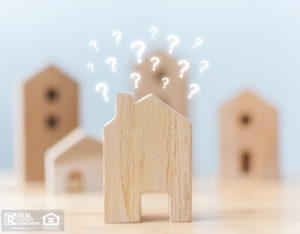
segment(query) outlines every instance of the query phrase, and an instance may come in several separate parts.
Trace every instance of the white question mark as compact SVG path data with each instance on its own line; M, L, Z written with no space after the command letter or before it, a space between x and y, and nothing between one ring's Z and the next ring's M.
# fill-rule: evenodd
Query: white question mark
M170 45L169 53L172 53L172 50L174 46L178 44L179 40L177 36L175 35L170 35L167 39L169 40L173 38L174 39L176 40Z
M193 94L198 92L199 90L199 89L198 85L194 84L191 84L190 87L196 87L196 89L189 93L191 94L187 97L190 99Z
M165 89L165 86L169 83L169 79L168 78L164 78L162 79L163 81L166 80L166 82L164 84L163 89Z
M204 61L202 61L201 64L206 64L201 68L200 73L203 73L201 72L209 66L208 62Z
M155 71L155 67L159 64L160 61L159 58L155 57L153 57L152 56L151 61L156 60L156 61L153 65L153 71Z
M196 38L196 41L200 41L194 45L193 48L195 48L197 46L202 44L202 40L200 38Z
M140 79L140 74L136 73L134 73L129 77L132 78L135 76L137 77L136 81L135 82L135 87L137 90L138 86L138 82Z
M115 36L115 34L118 34L116 41L117 45L119 45L119 40L121 36L121 32L117 31L116 31L114 32L113 32L112 36Z
M111 57L109 58L108 58L106 62L108 64L111 60L112 62L112 67L111 65L113 72L116 72L114 68L116 63L116 59L112 57Z
M94 45L95 49L98 50L96 41L91 41L90 44L90 46Z
M157 29L154 27L153 27L149 30L151 31L155 31L152 33L152 37L154 40L154 36L157 32Z
M91 71L94 72L93 68L93 64L91 63L90 62L87 66L88 68L91 67Z
M106 95L108 88L108 86L104 83L99 83L96 87L96 91L99 91L100 87L104 87L103 96L105 99L105 101L108 101L108 99Z
M140 45L141 47L137 54L137 59L138 63L141 63L142 62L141 57L141 55L145 49L145 44L143 42L139 41L136 41L131 44L131 49L135 48L136 45Z
M180 61L179 61L178 65L180 65L184 63L185 65L185 67L181 69L181 72L180 76L182 79L184 71L188 69L189 67L189 63L187 61L183 60L182 60Z

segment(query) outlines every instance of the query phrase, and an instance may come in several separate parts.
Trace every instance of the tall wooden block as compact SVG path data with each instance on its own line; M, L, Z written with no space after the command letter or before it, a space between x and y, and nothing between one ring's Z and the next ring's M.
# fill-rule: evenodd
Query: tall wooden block
M134 103L132 95L127 93L118 93L116 99L116 117L104 127L104 217L105 223L116 223L137 222L141 222L141 193L152 192L165 192L169 194L170 214L170 218L172 222L176 222L191 221L192 215L192 186L191 181L192 131L192 127L190 122L180 114L169 107L155 96L151 94Z
M222 107L221 112L221 166L223 178L236 179L277 179L279 175L278 168L277 143L277 111L270 105L250 91L246 91Z
M143 59L143 63L137 65L134 71L141 75L141 79L138 83L138 88L134 92L136 101L147 95L151 93L153 94L172 108L187 118L187 101L186 82L188 78L188 71L185 72L183 78L180 78L180 72L183 67L178 64L179 60L176 59L165 53L161 51L156 51L144 60ZM155 67L155 71L153 71L153 65L155 61L151 61L151 57L157 57L160 59L160 63ZM165 89L163 89L164 83L165 82L161 80L165 77L169 78L169 83L167 84Z
M18 145L18 151L16 161L18 165L18 171L22 181L44 181L44 155L46 150L65 135L78 126L78 87L76 82L53 66L49 67L25 82L21 86L18 109L18 118L19 125L17 129Z
M81 129L77 128L56 143L46 151L45 158L45 165L46 187L48 192L58 192L91 191L102 190L103 186L103 147L101 143L91 138Z

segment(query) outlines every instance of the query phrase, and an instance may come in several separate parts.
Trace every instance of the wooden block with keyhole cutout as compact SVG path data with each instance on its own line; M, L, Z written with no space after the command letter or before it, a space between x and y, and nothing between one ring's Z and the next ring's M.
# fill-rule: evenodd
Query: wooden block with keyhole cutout
M133 95L128 93L118 93L116 99L116 117L109 122L104 128L104 217L105 223L126 223L141 222L141 193L154 193L163 192L169 194L170 214L170 218L172 222L180 222L191 221L192 215L192 194L191 171L192 149L192 127L190 122L184 117L152 94L141 99L137 102L133 102Z
M161 51L156 51L146 58L144 59L142 63L137 65L133 70L142 76L138 83L138 89L134 89L135 101L151 93L156 96L172 108L187 118L187 98L186 85L188 77L188 73L186 70L184 73L183 78L180 78L180 72L183 67L178 64L179 60ZM156 62L151 60L152 57L157 57L160 59L160 63L155 67L155 71L153 71L153 64ZM165 77L169 78L169 83L167 84L165 89L163 89L164 83L165 82L161 80Z
M279 175L277 148L277 113L276 109L252 92L246 91L221 107L221 161L222 177L226 179L277 179Z
M18 139L16 146L18 149L16 160L19 175L23 182L36 181L44 181L44 155L46 150L55 143L72 130L78 126L78 87L76 82L54 66L50 66L21 84L18 101L18 125L17 132Z

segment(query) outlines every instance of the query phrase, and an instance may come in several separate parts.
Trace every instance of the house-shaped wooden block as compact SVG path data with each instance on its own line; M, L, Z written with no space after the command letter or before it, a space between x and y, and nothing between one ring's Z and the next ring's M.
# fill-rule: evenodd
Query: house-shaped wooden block
M142 63L137 65L134 71L141 75L141 78L138 83L138 89L134 89L135 101L140 99L151 93L153 94L172 108L187 118L187 99L186 84L188 77L188 72L186 71L183 78L180 78L180 72L183 67L179 65L177 60L169 55L161 51L156 51L146 58ZM155 71L152 70L154 62L150 60L153 57L157 57L160 59L160 63L155 67ZM165 89L163 89L164 81L161 80L165 77L169 78L169 83L167 84ZM132 82L132 78L130 81Z
M24 182L29 181L44 181L44 155L46 150L65 135L78 126L78 88L77 83L65 74L53 66L49 66L41 72L32 77L21 84L20 89L17 93L19 95L18 100L17 112L16 116L18 117L17 124L17 145L15 146L18 150L16 157L16 162L20 179Z
M221 161L222 177L230 179L277 179L279 174L278 169L277 142L277 112L275 108L250 91L246 91L222 107L221 112Z
M141 194L148 192L164 192L169 194L170 214L170 218L172 222L176 222L191 221L192 210L191 156L192 158L192 128L191 124L187 119L160 100L155 96L151 94L147 96L135 103L133 101L133 95L126 93L118 93L116 99L116 117L109 122L104 128L104 217L105 223L116 223L137 222L141 222Z
M103 186L103 147L101 143L87 136L85 132L79 128L74 130L47 150L45 156L45 174L47 191L52 192L85 191L102 190Z

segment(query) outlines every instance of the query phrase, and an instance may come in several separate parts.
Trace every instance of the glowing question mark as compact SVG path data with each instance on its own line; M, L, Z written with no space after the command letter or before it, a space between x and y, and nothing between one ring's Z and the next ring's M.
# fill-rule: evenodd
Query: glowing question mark
M193 94L198 92L199 90L199 89L198 85L194 84L191 84L190 87L196 87L196 89L189 93L191 94L187 97L190 99Z
M98 50L96 41L91 41L90 44L90 46L94 45L95 49Z
M112 57L111 57L109 58L108 58L106 62L108 64L111 60L112 62L112 67L111 65L113 72L116 72L114 68L116 63L116 59Z
M201 64L206 64L201 68L200 73L203 73L201 72L209 66L208 62L204 61L202 61Z
M136 76L137 78L135 82L135 87L137 90L138 86L138 82L140 79L140 74L136 73L134 73L129 77L132 78Z
M88 68L91 67L91 71L94 72L93 68L93 64L91 63L90 62L87 66Z
M169 40L173 38L174 39L176 40L170 45L169 53L172 53L172 50L174 46L178 44L179 40L177 36L175 35L170 35L167 39Z
M194 45L193 48L195 48L197 46L202 44L202 40L200 38L196 38L196 41L200 41Z
M185 67L181 69L181 73L180 76L182 79L184 71L188 69L189 67L189 63L187 61L183 60L179 61L178 65L185 64Z
M151 31L155 31L152 33L152 37L154 40L154 36L157 32L157 29L154 27L153 27L149 30Z
M104 87L103 96L105 99L105 101L108 101L108 99L106 95L108 88L108 86L104 83L99 83L96 87L96 91L99 91L100 89L100 87Z
M113 32L112 36L115 36L115 34L118 34L116 41L117 45L119 45L119 40L121 36L121 32L117 31L116 31L114 32Z
M152 56L151 61L156 60L156 61L153 65L153 71L155 71L155 67L157 66L160 61L159 58L155 57L153 57Z
M135 48L136 45L140 45L141 47L137 54L137 59L138 63L141 63L142 62L141 57L141 55L145 49L145 44L143 42L139 41L136 41L131 44L131 49Z
M166 80L166 82L164 84L163 89L165 89L165 86L169 83L169 79L168 78L164 78L162 79L163 81Z

